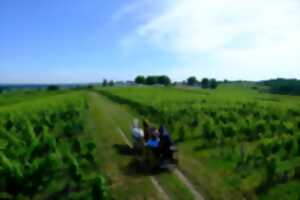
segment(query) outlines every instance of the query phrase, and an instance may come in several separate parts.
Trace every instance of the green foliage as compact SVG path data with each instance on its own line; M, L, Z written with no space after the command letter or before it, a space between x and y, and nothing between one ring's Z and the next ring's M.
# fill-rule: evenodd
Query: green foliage
M111 80L108 82L108 86L112 87L113 85L114 87L114 82L115 81Z
M270 92L275 93L284 94L288 94L299 95L300 93L300 80L292 79L273 79L275 80L271 80L262 82L262 84L263 84L270 87Z
M267 175L267 182L270 184L272 184L272 180L273 182L274 180L277 167L276 159L275 158L271 158L271 159L267 161L266 169Z
M5 193L13 199L18 199L21 195L23 199L35 199L36 196L47 195L48 200L54 198L56 194L61 194L63 199L67 199L72 196L81 195L92 198L95 195L90 191L93 186L91 179L99 176L92 172L93 162L84 161L84 158L89 161L94 161L93 155L95 148L95 144L91 141L85 140L81 143L79 139L80 135L83 131L83 113L86 108L86 102L82 97L81 93L74 93L50 98L47 101L43 99L35 101L34 105L30 102L14 106L8 109L0 110L0 194ZM107 194L107 188L102 185L98 185L102 194ZM60 193L67 188L68 193ZM81 147L78 149L73 147ZM101 184L105 184L102 180Z
M105 79L103 79L102 84L103 88L104 87L108 86L108 81Z
M201 81L201 87L204 88L208 88L209 86L209 79L207 78L203 78Z
M155 76L149 76L145 79L147 80L145 81L147 85L153 85L157 83L157 77Z
M107 192L106 184L105 179L101 176L96 176L92 181L92 199L95 200L100 200L109 199L109 194Z
M294 145L294 141L290 138L288 139L284 142L284 147L287 153L290 154L292 150Z
M237 130L235 126L233 124L229 123L230 124L226 124L222 126L222 132L225 138L232 138L237 135Z
M185 139L186 135L186 131L184 127L182 125L179 129L178 136L178 140L179 142L183 142Z
M187 151L203 161L203 169L221 176L219 186L225 186L233 190L238 187L243 192L254 192L258 195L270 188L275 188L278 183L289 183L293 179L295 168L299 165L300 147L299 98L258 93L257 90L248 90L244 88L220 85L217 91L192 89L145 87L117 88L100 92L116 102L128 105L144 116L158 123L166 123L171 133L175 133L175 137Z
M193 76L191 78L190 76L187 80L187 85L193 86L197 84L198 82L197 78Z
M162 75L163 76L158 76L158 78L157 83L163 85L170 85L171 84L171 80L168 76Z
M217 135L216 130L214 126L213 121L210 119L208 119L208 120L204 122L203 127L202 135L203 137L204 138L209 141L211 141L215 139Z
M135 79L135 83L138 84L145 84L145 77L140 75L141 76L137 76Z
M216 89L218 87L218 83L217 83L216 79L211 79L210 82L209 87L212 89Z
M55 85L49 85L47 88L48 91L56 91L60 89L59 86Z
M165 85L169 85L171 84L171 80L168 76L164 75L160 75L162 76L148 76L145 78L144 76L140 76L136 77L135 82L135 83L140 84L154 85L156 84Z

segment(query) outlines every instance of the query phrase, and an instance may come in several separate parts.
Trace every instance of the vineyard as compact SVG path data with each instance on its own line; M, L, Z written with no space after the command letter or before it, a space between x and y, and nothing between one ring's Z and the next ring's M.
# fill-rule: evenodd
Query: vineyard
M6 199L103 199L108 198L108 193L104 178L95 170L96 162L94 155L95 144L92 140L85 136L84 117L89 107L83 93L79 92L66 92L59 94L37 94L23 95L23 101L19 101L21 96L15 99L16 95L12 95L12 99L1 97L1 103L0 111L0 199ZM5 99L9 104L5 104Z
M125 197L129 199L144 199L150 197L162 199L151 179L149 174L142 174L132 166L134 158L121 150L127 148L123 137L120 132L130 138L130 124L135 117L147 118L155 125L165 124L179 148L179 168L195 188L207 199L270 199L299 200L300 170L300 97L261 93L249 87L235 86L220 86L217 90L165 87L113 87L90 91L17 91L0 95L0 199L121 199ZM152 177L170 199L194 199L190 189L174 174L165 172Z
M140 87L133 88L117 88L103 89L99 92L117 103L128 105L141 115L158 124L164 123L172 133L173 137L180 146L181 154L181 167L200 189L213 199L220 199L226 196L230 199L240 199L244 198L251 199L281 199L298 200L300 196L299 188L300 184L300 111L299 98L286 96L263 94L249 88L224 87L214 91L207 91L187 89Z

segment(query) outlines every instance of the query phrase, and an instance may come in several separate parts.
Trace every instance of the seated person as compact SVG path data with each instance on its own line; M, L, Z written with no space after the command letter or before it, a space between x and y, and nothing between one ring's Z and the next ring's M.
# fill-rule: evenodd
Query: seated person
M143 119L143 123L144 137L144 141L148 141L148 140L150 137L150 125L149 121L145 119L144 121Z
M159 146L160 141L159 138L154 135L152 135L150 139L147 141L145 145L148 147L153 148L158 148Z
M133 145L136 150L141 150L143 147L143 142L144 134L143 130L139 128L138 120L136 119L134 119L132 127L132 133L133 141Z
M160 148L161 154L162 154L164 158L172 159L172 151L171 147L173 144L172 139L171 141L171 137L169 133L165 128L166 127L161 126L159 130L160 144Z
M154 135L151 135L150 139L145 143L145 146L152 150L156 155L160 152L158 152L159 148L160 142L159 138Z

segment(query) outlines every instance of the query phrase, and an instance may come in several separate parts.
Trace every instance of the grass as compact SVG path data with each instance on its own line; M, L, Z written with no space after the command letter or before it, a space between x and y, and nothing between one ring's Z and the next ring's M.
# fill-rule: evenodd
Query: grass
M42 91L29 90L25 91L13 91L0 94L0 107L6 107L10 105L15 105L19 103L23 103L27 101L34 100L35 100L38 98L46 98L61 94L64 94L68 92L64 91L55 91L51 92L47 91Z
M128 156L121 155L113 145L126 145L117 131L115 122L113 120L110 115L113 112L117 112L110 106L108 101L100 97L96 94L89 94L90 109L90 113L87 120L88 126L88 131L96 143L96 159L99 163L100 171L102 171L108 179L110 186L113 198L118 199L144 199L147 197L151 197L154 199L160 199L154 187L151 183L149 178L145 176L134 176L126 175L127 168L129 165L131 158Z
M153 185L150 181L149 174L143 172L141 173L132 166L135 158L131 155L123 155L119 152L117 147L126 147L126 145L116 128L120 128L124 131L128 138L130 138L130 127L133 117L127 110L126 108L113 103L105 98L94 93L90 93L89 96L91 111L90 115L87 120L89 129L89 131L97 144L97 159L99 162L101 171L103 171L107 176L111 185L112 193L116 199L159 199L157 192ZM163 173L161 174L155 175L162 187L169 195L173 199L193 199L192 195L186 187L171 173Z
M261 196L261 200L275 199L279 199L280 196L280 200L299 200L300 198L300 189L299 191L300 185L300 181L298 180L294 180L285 184L281 184L276 186L270 190L266 193Z

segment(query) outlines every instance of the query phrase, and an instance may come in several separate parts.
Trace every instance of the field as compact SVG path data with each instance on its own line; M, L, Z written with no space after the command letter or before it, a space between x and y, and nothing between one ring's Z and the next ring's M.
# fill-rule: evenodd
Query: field
M143 87L101 89L101 93L116 102L127 105L137 113L157 124L165 124L171 132L174 139L179 144L180 154L180 167L196 186L201 191L208 197L212 199L239 199L246 198L253 199L257 198L264 199L299 199L300 193L296 188L300 188L299 172L300 168L300 98L295 96L274 95L260 92L247 86L231 85L226 85L214 90L207 90L184 88Z
M92 169L95 167L95 161L93 153L95 146L94 142L84 135L84 116L88 108L86 100L83 94L79 92L57 93L33 92L14 92L10 94L6 94L0 97L1 104L0 111L0 199L42 199L65 198L80 199L93 196L99 198L106 196L106 191L103 177Z
M0 199L51 199L55 198L62 199L166 199L158 191L157 187L167 194L164 194L172 199L194 199L188 189L177 177L170 173L158 174L154 177L137 171L132 166L133 156L122 151L129 148L118 130L122 130L130 138L130 124L134 117L125 109L99 95L94 92L65 90L56 92L38 91L18 91L5 93L0 96L0 131Z
M276 199L299 200L300 177L300 96L274 95L260 92L247 86L226 84L214 90L192 88L158 87L103 87L94 89L47 91L19 91L7 92L0 95L0 199L6 199L167 199L240 199ZM136 165L136 158L130 152L129 145L131 136L130 125L134 117L149 119L156 126L162 124L166 125L179 149L179 164L177 170L154 174L141 170Z

